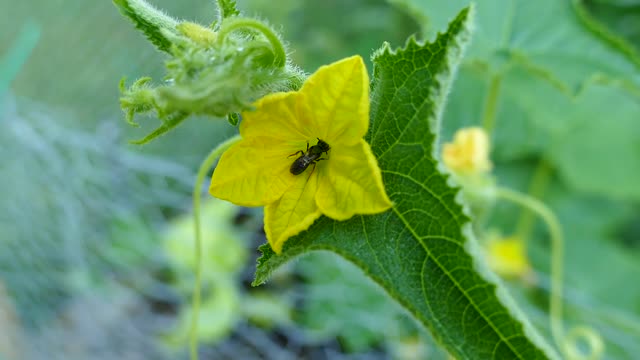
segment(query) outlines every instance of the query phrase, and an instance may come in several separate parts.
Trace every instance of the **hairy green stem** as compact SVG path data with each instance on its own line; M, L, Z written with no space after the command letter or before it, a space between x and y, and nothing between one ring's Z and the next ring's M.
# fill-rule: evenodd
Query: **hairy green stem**
M566 335L562 324L563 310L563 276L564 240L561 226L556 216L550 208L542 202L530 196L505 188L499 187L494 190L497 197L520 205L538 215L544 222L548 228L550 234L552 250L551 259L551 283L550 306L550 319L552 335L556 344L560 350L568 359L575 360L579 359L590 360L600 359L603 351L602 341L598 333L591 328L582 326L571 329ZM576 345L579 337L585 338L591 350L588 355L581 354Z
M243 28L250 28L258 31L267 38L272 47L274 54L274 64L276 67L283 68L286 64L286 53L281 41L271 28L258 20L246 18L233 18L225 19L217 35L217 40L220 45L228 35L234 31Z
M178 24L178 22L161 11L157 9L144 0L112 0L121 13L123 15L129 18L134 23L135 27L142 31L149 40L159 49L168 53L170 53L172 42L163 32L175 33L175 29Z
M195 264L196 268L195 272L196 278L192 306L192 316L190 330L190 352L191 360L198 360L198 336L197 332L198 328L199 313L201 298L202 268L201 264L202 260L202 244L200 222L200 205L202 184L210 169L223 152L240 140L240 136L236 135L222 143L212 150L202 163L198 171L193 192L193 209L194 223L195 245Z
M235 6L235 1L233 0L218 0L216 1L219 12L219 15L220 21L224 20L224 19L232 16L239 15L239 12Z
M482 125L485 130L488 134L491 134L495 125L496 118L497 112L497 108L500 91L502 80L502 74L495 74L491 79L488 92L484 106L483 114L482 119Z

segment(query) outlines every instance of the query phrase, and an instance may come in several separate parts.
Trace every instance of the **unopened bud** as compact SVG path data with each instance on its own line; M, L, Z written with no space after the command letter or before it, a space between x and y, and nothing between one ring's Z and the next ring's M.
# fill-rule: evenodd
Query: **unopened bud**
M487 172L491 170L492 165L489 159L490 142L487 134L482 128L476 127L470 127L458 130L455 134L453 143L444 143L442 157L444 163L451 171L460 175L473 175Z

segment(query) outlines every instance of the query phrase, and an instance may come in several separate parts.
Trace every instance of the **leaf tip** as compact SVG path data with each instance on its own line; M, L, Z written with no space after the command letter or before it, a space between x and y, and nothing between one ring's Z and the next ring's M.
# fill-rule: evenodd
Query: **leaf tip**
M251 285L256 287L265 283L272 272L272 268L268 264L269 259L276 255L269 243L266 243L262 245L257 249L263 254L257 259L257 263L255 277Z
M126 91L126 76L123 76L120 80L118 84L119 91L123 93Z
M132 109L130 109L125 112L125 119L128 124L134 127L140 127L140 126L134 119L135 115L135 111Z

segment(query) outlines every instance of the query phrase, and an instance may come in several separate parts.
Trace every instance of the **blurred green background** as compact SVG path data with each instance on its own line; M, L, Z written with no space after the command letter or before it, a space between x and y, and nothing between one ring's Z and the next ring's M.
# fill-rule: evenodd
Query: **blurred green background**
M237 130L223 121L194 117L169 134L142 148L126 144L155 128L155 119L144 119L142 129L128 127L119 108L117 83L122 76L162 78L164 57L108 1L0 0L0 321L0 359L186 359L186 327L193 284L193 267L190 194L197 166L210 149ZM497 182L542 198L558 213L566 234L566 299L568 325L583 323L594 327L606 342L606 359L634 359L640 351L640 116L640 62L632 60L562 8L540 25L541 14L525 9L513 18L512 46L491 44L491 25L504 23L503 1L489 1L478 7L478 30L452 90L443 122L445 140L460 126L482 125L489 91L497 74L502 79L492 133ZM200 334L204 359L402 359L447 358L443 351L376 287L350 265L328 254L313 254L276 275L266 287L250 288L258 245L264 242L260 210L239 208L208 199L203 210L205 245L205 284ZM294 62L310 73L322 64L356 53L366 58L385 41L400 47L411 33L429 39L464 5L464 1L305 0L237 0L245 14L256 15L282 30ZM543 332L547 332L548 267L549 245L543 227L513 207L498 205L483 226L528 237L536 276L535 284L514 280L507 283L524 311ZM640 2L631 0L595 0L584 3L590 17L636 54L640 44ZM216 15L212 0L155 0L151 3L176 17L208 24Z

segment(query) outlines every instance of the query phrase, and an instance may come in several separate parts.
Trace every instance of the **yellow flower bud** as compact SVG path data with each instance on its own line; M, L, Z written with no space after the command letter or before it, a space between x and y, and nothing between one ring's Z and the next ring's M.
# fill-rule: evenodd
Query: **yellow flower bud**
M519 237L508 237L506 238L489 240L486 246L486 250L489 266L498 274L506 278L517 278L526 279L531 277L532 272L527 256L524 242Z
M477 127L461 128L455 133L453 143L444 143L442 158L446 166L453 172L462 175L472 175L487 172L491 170L492 165L489 159L490 142L487 133L481 128Z
M177 25L176 28L183 35L189 38L198 44L206 46L211 45L215 42L216 36L216 32L208 28L198 24L190 22L184 22Z

